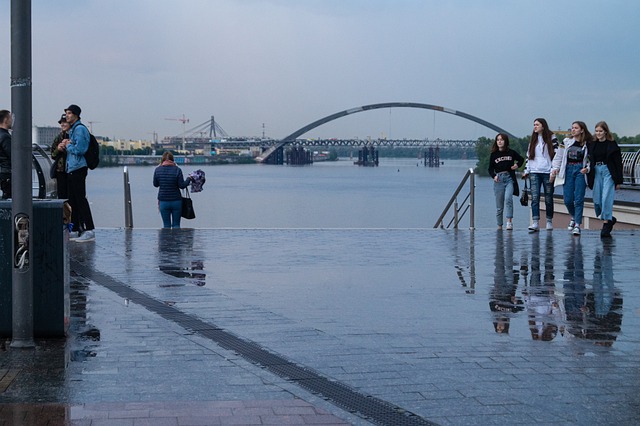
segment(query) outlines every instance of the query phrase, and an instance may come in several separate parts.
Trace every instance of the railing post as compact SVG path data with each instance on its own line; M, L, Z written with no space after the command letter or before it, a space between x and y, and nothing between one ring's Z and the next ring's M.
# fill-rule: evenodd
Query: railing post
M474 230L475 228L475 175L474 171L471 167L469 170L470 176L470 205L470 230Z
M458 205L457 198L454 203L454 229L458 229L458 220L459 222L458 215Z

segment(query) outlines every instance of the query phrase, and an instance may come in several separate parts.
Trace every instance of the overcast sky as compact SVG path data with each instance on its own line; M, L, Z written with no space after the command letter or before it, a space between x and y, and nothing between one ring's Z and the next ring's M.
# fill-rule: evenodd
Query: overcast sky
M92 121L94 134L116 138L151 139L154 131L161 137L182 133L182 123L168 118L188 117L187 130L212 117L232 136L262 136L280 138L326 115L363 105L387 102L416 102L443 106L479 117L519 136L530 135L535 117L545 117L553 129L568 129L574 120L584 120L590 127L603 118L620 136L640 135L640 2L633 0L545 0L535 1L495 0L319 0L32 0L33 125L55 125L64 108L74 102L82 107L82 121ZM473 139L496 135L494 131L453 115L421 109L394 108L354 114L314 129L302 137L365 137ZM0 108L11 108L11 70L10 0L0 1Z

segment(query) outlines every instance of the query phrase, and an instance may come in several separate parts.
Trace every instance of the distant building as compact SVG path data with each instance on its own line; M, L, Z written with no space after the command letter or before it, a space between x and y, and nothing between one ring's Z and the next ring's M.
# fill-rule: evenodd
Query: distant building
M42 127L38 126L34 126L32 130L32 143L40 145L50 146L55 138L60 132L60 127L44 126Z

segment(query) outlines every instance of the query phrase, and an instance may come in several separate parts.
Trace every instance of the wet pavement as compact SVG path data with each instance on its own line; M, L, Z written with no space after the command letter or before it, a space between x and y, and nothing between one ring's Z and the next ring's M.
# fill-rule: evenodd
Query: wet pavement
M526 231L401 229L204 229L200 230L98 229L96 243L70 243L72 300L70 336L65 340L38 340L36 350L16 350L4 343L0 349L0 425L40 424L115 425L262 424L640 424L640 293L637 231L615 230L612 240L602 242L597 231L586 231L578 238L561 229L530 234Z

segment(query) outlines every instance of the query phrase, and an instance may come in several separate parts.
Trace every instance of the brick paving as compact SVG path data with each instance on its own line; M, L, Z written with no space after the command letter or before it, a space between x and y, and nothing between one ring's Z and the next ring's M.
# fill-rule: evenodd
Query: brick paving
M36 350L14 350L4 342L0 347L0 424L142 425L232 424L386 424L349 407L339 396L308 391L304 379L275 374L266 366L172 319L172 311L162 316L142 302L148 300L248 342L359 395L383 402L407 415L407 424L420 421L444 424L638 424L640 420L640 289L637 285L639 239L634 231L618 231L611 244L603 244L597 231L587 231L578 239L560 230L531 235L524 231L500 234L495 231L389 230L186 230L176 231L99 229L96 243L70 244L72 272L72 326L67 340L38 340ZM512 306L503 313L490 310L497 293L507 294ZM578 293L584 302L580 319L568 314ZM106 285L108 280L133 290L127 298ZM509 333L495 333L494 322L507 321ZM559 308L540 313L541 301ZM537 339L539 329L553 331ZM602 314L602 303L611 309Z

